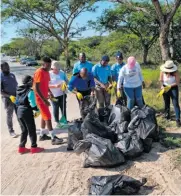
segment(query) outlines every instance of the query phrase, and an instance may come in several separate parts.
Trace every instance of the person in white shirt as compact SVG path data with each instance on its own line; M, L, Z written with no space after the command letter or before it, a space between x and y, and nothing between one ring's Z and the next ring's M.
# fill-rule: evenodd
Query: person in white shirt
M66 96L67 90L62 88L64 85L68 83L68 80L66 75L65 72L60 69L61 67L60 63L57 61L53 61L51 67L50 76L50 80L49 87L53 95L56 100L54 101L52 101L53 111L54 119L58 126L59 122L59 109L60 109L63 116L67 119L66 110L66 102L67 94Z
M165 108L165 118L169 120L170 118L170 100L172 99L173 104L176 116L176 123L177 127L181 127L180 115L179 96L179 90L180 78L177 66L175 65L173 61L169 60L159 68L161 69L160 75L161 89L165 87L169 87L168 91L163 93L163 96Z
M140 66L136 61L135 57L132 56L128 58L127 63L120 71L118 79L117 88L117 93L119 96L122 83L123 85L124 91L127 97L127 106L130 110L134 107L135 103L141 108L144 105L142 95L142 85L143 87L145 86L142 75Z

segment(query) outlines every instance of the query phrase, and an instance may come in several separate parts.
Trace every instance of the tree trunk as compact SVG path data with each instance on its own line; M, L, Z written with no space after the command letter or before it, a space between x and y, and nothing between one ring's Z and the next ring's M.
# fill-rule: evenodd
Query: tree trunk
M68 70L71 66L71 63L69 55L69 52L68 43L65 43L64 50L65 57L66 63L66 67Z
M162 60L165 61L170 59L169 44L168 38L169 32L169 27L165 27L167 28L161 28L160 30L160 34L159 39L161 51L162 56Z
M147 62L148 50L149 50L147 45L144 45L143 48L143 64L145 64L146 66Z

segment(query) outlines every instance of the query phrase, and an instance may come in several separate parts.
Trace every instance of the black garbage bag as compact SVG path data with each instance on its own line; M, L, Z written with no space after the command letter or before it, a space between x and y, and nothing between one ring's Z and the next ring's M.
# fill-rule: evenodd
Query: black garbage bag
M102 122L106 124L107 126L109 118L112 107L113 106L108 106L110 107L103 108L99 108L98 111L99 118L100 122Z
M140 109L137 107L133 108L133 109L131 112L131 117L132 119L128 127L128 130L135 130L138 136L142 139L151 138L155 140L156 142L158 139L158 129L157 122L155 114L155 110L154 109L149 107L150 106L145 106L141 109Z
M101 137L109 139L114 143L117 141L117 134L111 130L111 128L107 126L100 122L99 118L97 114L93 112L92 112L88 114L84 120L83 124L82 125L81 130L83 134L83 138L85 139L87 135L88 134L92 133L97 135Z
M142 178L140 181L128 176L124 175L113 175L111 176L94 176L89 179L89 187L90 185L89 191L89 195L132 195L138 193L141 187L142 186L147 182L146 178Z
M113 107L110 114L108 124L112 126L115 123L120 123L126 121L130 122L130 118L131 118L129 109L124 106L118 105L114 106Z
M73 148L75 144L75 143L77 140L81 140L83 139L83 135L81 131L81 126L83 121L81 120L75 120L73 125L68 128L68 141L67 150L73 150Z
M95 96L85 96L80 102L80 113L82 118L84 119L88 113L95 110L96 106L97 100Z
M115 148L116 146L125 156L129 158L133 158L139 156L140 156L144 149L143 144L141 140L137 135L136 132L128 132L130 133L126 133L122 136L125 136L120 140L119 141L119 142L115 144Z
M145 153L149 153L151 151L153 140L152 138L147 138L143 140L142 139L144 151Z
M75 144L74 149L77 154L82 154L80 153L84 152L84 162L83 167L112 167L117 166L124 163L125 161L123 154L115 147L109 139L102 138L94 134L89 134L85 137L87 138L84 140L79 141Z

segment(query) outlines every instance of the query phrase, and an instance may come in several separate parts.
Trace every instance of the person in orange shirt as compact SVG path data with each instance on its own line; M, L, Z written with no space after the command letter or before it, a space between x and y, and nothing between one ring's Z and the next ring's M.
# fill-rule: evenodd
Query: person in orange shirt
M49 73L51 66L51 59L48 57L44 57L43 59L43 63L41 68L37 69L34 75L33 81L34 83L34 89L36 98L36 102L39 109L42 117L41 121L40 136L40 141L48 140L52 140L52 145L58 145L63 143L63 139L57 137L54 130L53 130L51 118L51 114L49 109L50 103L48 100L49 97L54 97L49 89L49 85L50 77ZM46 135L44 130L47 125L47 127L48 129L51 137L50 137Z

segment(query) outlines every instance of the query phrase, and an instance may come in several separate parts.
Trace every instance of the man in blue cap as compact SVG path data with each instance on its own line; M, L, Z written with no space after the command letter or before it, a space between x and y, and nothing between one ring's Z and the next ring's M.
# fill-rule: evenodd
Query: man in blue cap
M119 73L120 71L125 64L123 61L123 55L119 50L116 54L116 59L117 63L113 64L111 67L112 80L116 82L117 84ZM122 97L124 101L124 102L126 106L126 96L123 90L123 86L121 89L121 91Z
M79 60L78 62L74 64L73 73L73 75L75 75L79 73L82 68L86 68L88 72L88 73L92 73L92 69L93 65L92 63L86 60L86 55L83 51L83 53L80 53L79 56Z
M110 106L111 96L108 92L108 87L109 89L112 85L111 70L111 68L109 64L108 66L109 61L109 57L106 55L104 55L101 60L100 63L95 65L92 70L94 78L96 85L96 89L95 87L96 92L96 96L99 103L99 107L101 108Z

